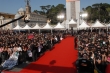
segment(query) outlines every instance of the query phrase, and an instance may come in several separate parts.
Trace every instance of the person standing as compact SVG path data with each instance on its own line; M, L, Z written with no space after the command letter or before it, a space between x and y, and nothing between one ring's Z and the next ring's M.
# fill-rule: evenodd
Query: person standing
M76 36L75 35L74 41L74 45L76 50L78 46L77 47L77 43L78 41Z
M32 52L32 60L35 61L36 61L37 55L37 48L32 41L32 45L31 43L30 48Z

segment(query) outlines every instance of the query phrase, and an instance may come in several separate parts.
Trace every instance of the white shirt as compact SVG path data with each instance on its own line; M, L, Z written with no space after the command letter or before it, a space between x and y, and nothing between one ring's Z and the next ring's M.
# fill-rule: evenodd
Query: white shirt
M18 51L22 51L22 48L20 47L17 48Z

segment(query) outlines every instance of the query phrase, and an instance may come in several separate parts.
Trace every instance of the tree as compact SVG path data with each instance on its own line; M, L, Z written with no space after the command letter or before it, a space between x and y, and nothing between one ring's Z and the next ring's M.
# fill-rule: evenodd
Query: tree
M110 4L104 3L95 3L97 4L93 4L92 6L89 6L83 9L83 11L84 11L88 12L88 16L89 14L87 21L89 22L93 21L94 23L97 19L101 21L101 22L105 22L105 18L107 23L108 21L109 23L110 17Z
M34 10L33 12L38 13L38 10Z
M39 14L47 16L47 18L51 20L51 24L55 24L58 23L57 15L59 15L57 14L64 12L62 13L66 13L66 9L64 4L59 4L56 6L52 5L40 6L41 10L42 11L35 10L33 11Z
M51 18L51 22L54 24L58 23L58 17L57 19L58 14L63 13L65 14L66 10L65 5L63 4L59 4L55 7L52 7L48 15L48 17ZM50 17L50 16L51 16L52 17Z
M47 5L46 8L48 11L51 7L51 5Z
M40 6L42 11L44 14L45 16L46 10L46 6Z

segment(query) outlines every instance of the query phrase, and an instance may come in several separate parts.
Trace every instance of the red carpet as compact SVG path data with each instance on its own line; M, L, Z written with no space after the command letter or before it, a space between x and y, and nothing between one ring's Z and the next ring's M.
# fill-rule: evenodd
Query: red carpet
M55 45L54 49L50 51L45 53L45 55L44 55L38 60L37 61L30 64L25 68L22 70L21 69L21 73L24 73L22 72L27 73L76 73L76 68L75 70L74 62L76 61L77 57L77 52L78 51L74 50L74 45L73 47L74 43L74 38L72 37L67 37L67 38L63 40L58 44Z
M110 64L109 64L106 69L106 73L110 73Z
M52 50L47 52L38 60L37 61L30 64L19 72L20 73L76 73L76 69L74 65L75 62L78 56L77 54L77 50L74 50L74 38L72 37L67 37L67 38L63 40L58 44L56 44Z

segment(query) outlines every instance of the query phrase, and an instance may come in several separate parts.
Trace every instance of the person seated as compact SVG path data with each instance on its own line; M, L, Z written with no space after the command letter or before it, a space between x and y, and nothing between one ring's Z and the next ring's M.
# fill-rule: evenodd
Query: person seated
M6 60L2 65L3 68L11 69L12 68L16 65L17 65L18 60L19 52L15 50L12 51L14 52L10 55L9 59Z

